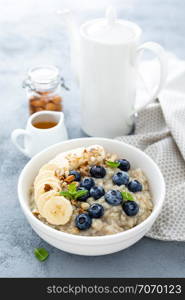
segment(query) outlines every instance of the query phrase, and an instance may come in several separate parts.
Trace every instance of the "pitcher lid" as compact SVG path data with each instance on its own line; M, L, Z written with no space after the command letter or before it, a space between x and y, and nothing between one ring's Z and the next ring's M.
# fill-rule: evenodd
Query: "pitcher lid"
M125 21L117 18L116 12L115 8L111 7L108 7L106 11L106 17L101 19L97 19L86 23L85 25L84 23L83 31L87 37L93 40L98 42L112 44L116 44L128 42L133 39L140 34L140 28L135 24L131 22Z

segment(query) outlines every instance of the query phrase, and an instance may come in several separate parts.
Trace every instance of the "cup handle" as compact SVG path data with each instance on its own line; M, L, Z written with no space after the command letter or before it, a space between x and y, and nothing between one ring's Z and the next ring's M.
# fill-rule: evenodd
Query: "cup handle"
M26 130L22 129L16 129L12 132L11 137L12 141L19 151L21 151L24 155L29 156L27 149L22 147L18 142L18 137L23 136L27 138L30 138L30 135Z
M154 90L152 94L146 102L141 106L136 109L135 107L134 112L134 114L139 112L150 103L154 101L158 96L160 92L164 86L167 78L167 59L165 51L160 45L154 42L147 42L138 47L137 52L138 56L144 50L148 50L154 53L157 57L159 61L160 67L160 72L159 81L157 86ZM146 84L145 87L146 89Z

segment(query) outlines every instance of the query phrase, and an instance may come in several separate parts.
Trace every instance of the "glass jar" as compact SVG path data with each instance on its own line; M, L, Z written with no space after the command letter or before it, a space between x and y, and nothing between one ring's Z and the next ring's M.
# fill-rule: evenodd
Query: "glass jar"
M27 78L23 81L23 87L26 88L29 104L29 110L30 114L43 110L62 111L63 109L61 93L61 86L68 90L64 83L64 79L60 77L60 72L56 67L48 65L49 66L38 66L31 68L28 72Z

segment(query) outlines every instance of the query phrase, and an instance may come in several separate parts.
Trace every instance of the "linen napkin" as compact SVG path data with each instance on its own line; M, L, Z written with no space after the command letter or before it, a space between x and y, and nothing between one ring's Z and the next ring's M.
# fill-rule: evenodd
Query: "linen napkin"
M164 176L166 187L166 195L164 205L161 213L152 228L147 235L149 237L162 240L175 241L185 241L185 61L181 61L169 54L169 73L166 87L160 95L159 100L151 104L140 112L136 120L136 126L134 135L118 137L116 139L129 143L141 149L151 157L156 162ZM143 64L144 77L149 77L153 70L154 76L157 71L155 62L150 62Z

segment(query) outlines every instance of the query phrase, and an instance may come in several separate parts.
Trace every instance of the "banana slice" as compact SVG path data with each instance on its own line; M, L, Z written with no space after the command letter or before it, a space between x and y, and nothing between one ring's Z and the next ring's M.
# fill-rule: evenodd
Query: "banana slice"
M34 185L37 185L38 182L43 180L47 178L58 178L55 176L55 172L53 171L41 171L43 172L39 172L39 173L36 177L34 183Z
M52 190L50 191L49 191L39 196L39 198L37 200L37 207L41 215L42 215L42 211L43 207L47 201L53 198L54 197L59 195L58 192L54 191L56 190Z
M53 176L43 176L45 177L38 178L37 181L35 181L34 185L36 189L38 187L36 186L42 185L40 184L45 183L47 184L49 182L55 182L59 184L60 184L60 181L57 177Z
M37 204L37 201L41 195L51 190L55 190L56 192L61 190L61 187L58 181L50 179L46 179L48 180L45 180L41 182L34 187L34 198Z
M50 224L57 225L63 225L67 223L70 220L73 210L72 206L69 200L62 196L55 196L48 200L44 205L42 209L42 214Z
M55 163L51 163L53 162L49 163L48 163L42 166L40 170L40 172L45 171L53 171L53 172L57 169L61 167Z
M55 164L58 166L57 169L56 169L61 176L64 175L68 175L69 171L69 163L67 159L65 157L64 153L62 153L58 155L51 161L50 162L50 163Z

